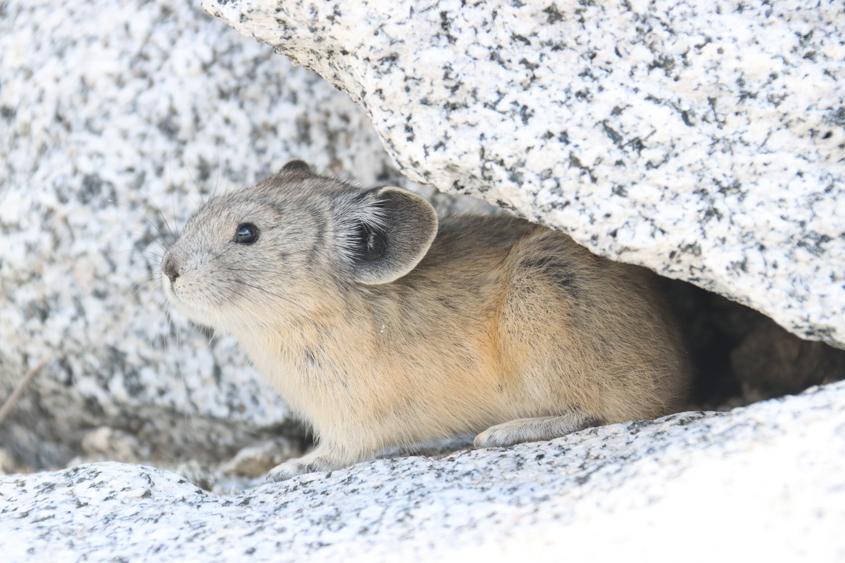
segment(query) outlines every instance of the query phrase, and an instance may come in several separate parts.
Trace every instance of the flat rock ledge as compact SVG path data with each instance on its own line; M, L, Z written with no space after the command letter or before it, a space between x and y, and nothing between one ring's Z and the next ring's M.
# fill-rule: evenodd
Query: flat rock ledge
M845 346L845 73L845 3L679 1L674 0L606 2L532 0L446 1L424 4L365 0L202 0L205 9L325 77L364 108L386 148L406 176L446 191L475 194L535 221L561 229L595 252L623 261L641 264L669 277L684 279L760 310L797 335Z
M375 460L327 474L319 473L223 496L210 494L175 474L150 467L110 463L86 465L58 472L0 477L0 551L5 561L220 560L378 560L492 560L518 557L527 561L594 560L673 560L711 561L721 559L842 561L845 548L845 383L810 389L802 395L764 402L724 413L682 413L655 421L620 424L587 430L557 440L502 449L460 451L441 458L411 457Z

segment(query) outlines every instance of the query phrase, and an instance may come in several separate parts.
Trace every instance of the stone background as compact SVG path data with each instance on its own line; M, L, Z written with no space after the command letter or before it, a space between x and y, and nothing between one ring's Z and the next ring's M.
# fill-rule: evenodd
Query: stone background
M10 422L0 427L0 444L13 449L14 457L28 466L61 466L87 442L91 454L98 454L98 440L84 436L102 426L137 436L138 457L214 458L287 422L285 405L256 375L231 339L210 337L176 318L169 321L155 274L164 240L209 194L262 178L293 157L304 158L321 170L369 184L395 180L395 174L363 111L317 76L273 53L269 47L247 40L188 2L103 1L61 3L34 0L0 6L0 397L5 397L27 368L45 357L53 360L27 391Z
M554 441L496 449L377 460L280 484L260 485L262 472L305 446L302 431L229 338L212 336L167 315L154 272L168 235L210 194L255 181L293 158L304 158L323 171L368 184L402 182L392 158L405 175L457 192L472 192L538 221L562 227L592 249L698 283L759 307L798 334L843 345L843 179L845 120L842 4L767 3L513 2L415 4L420 10L397 9L395 2L207 1L207 7L317 70L349 95L206 15L189 2L0 3L0 396L4 399L30 366L49 360L0 429L0 550L7 558L67 560L160 557L339 560L439 557L615 558L711 561L719 557L843 560L844 395L842 382L724 412L695 412L586 430ZM802 341L760 314L683 283L666 282L704 371L698 395L705 406L725 407L787 393L843 377L845 356L819 342ZM27 475L6 473L73 465L94 459L152 462L160 467L106 463ZM442 212L483 206L430 192ZM563 91L565 105L546 103Z

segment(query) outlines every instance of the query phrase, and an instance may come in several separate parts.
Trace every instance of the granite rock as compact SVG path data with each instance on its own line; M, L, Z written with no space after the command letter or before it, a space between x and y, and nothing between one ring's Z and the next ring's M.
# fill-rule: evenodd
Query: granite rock
M646 265L666 276L687 280L760 310L797 335L845 347L845 42L845 6L840 2L677 2L673 0L606 2L533 0L478 2L451 0L419 3L355 0L314 2L270 0L203 0L204 7L242 32L258 38L347 92L369 115L389 154L408 177L450 192L476 194L528 218L564 230L593 251L623 261Z
M169 321L156 277L163 242L209 194L263 178L294 156L306 159L318 169L369 184L390 181L397 176L363 112L345 96L312 73L274 55L269 47L245 41L235 32L187 2L101 1L79 3L17 2L0 6L0 373L0 403L29 366L50 358L0 431L0 443L18 464L37 468L60 466L77 455L118 459L221 460L243 446L275 434L290 421L283 401L260 379L231 339L209 337L176 317Z
M150 467L112 463L86 465L58 472L0 477L0 550L7 560L96 561L132 560L250 561L451 560L603 561L614 560L677 561L680 554L689 561L743 560L842 561L845 551L845 382L810 390L802 395L762 402L726 413L683 413L655 421L625 423L590 429L555 440L501 449L459 451L443 457L410 457L376 460L328 473L311 474L226 495L209 494L178 475Z

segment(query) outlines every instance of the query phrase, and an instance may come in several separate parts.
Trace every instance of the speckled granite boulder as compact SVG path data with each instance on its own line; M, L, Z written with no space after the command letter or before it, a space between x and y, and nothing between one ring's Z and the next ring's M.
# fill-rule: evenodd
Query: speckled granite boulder
M314 474L226 496L209 494L176 475L148 467L113 464L86 465L60 472L0 477L0 551L7 560L148 560L234 561L249 555L249 561L385 560L666 561L689 560L842 561L845 547L845 384L835 384L784 399L760 403L728 413L687 413L652 422L622 424L592 429L552 441L501 449L462 451L443 458L411 457L372 461L327 474Z
M722 1L588 2L538 0L474 2L452 0L425 3L360 0L311 2L280 0L202 0L206 9L310 68L346 92L367 111L388 151L408 177L449 191L475 193L534 220L563 229L594 251L625 261L643 264L665 275L688 280L761 310L796 334L845 346L845 43L845 6L840 2L726 2Z
M183 2L26 2L5 3L0 12L0 403L28 367L47 357L53 360L35 380L0 431L0 443L17 463L38 467L62 464L75 455L125 459L221 459L237 445L252 443L288 420L284 404L257 376L231 340L204 335L179 320L169 323L155 275L163 236L214 191L256 180L293 157L306 158L318 168L371 184L392 177L388 159L361 109L318 77L273 54L271 48L248 41L197 8Z

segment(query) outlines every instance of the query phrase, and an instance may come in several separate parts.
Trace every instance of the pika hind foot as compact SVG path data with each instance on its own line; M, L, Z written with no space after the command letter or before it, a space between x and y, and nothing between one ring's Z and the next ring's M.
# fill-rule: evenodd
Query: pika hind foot
M565 415L518 419L493 426L475 436L474 443L475 448L506 447L519 443L550 440L601 423L597 419L581 413L569 413Z
M335 456L331 455L331 451L326 448L317 447L316 449L298 458L291 459L280 464L269 471L266 476L266 481L277 482L286 480L299 475L320 471L330 471L341 467L345 465L342 461L338 460Z

